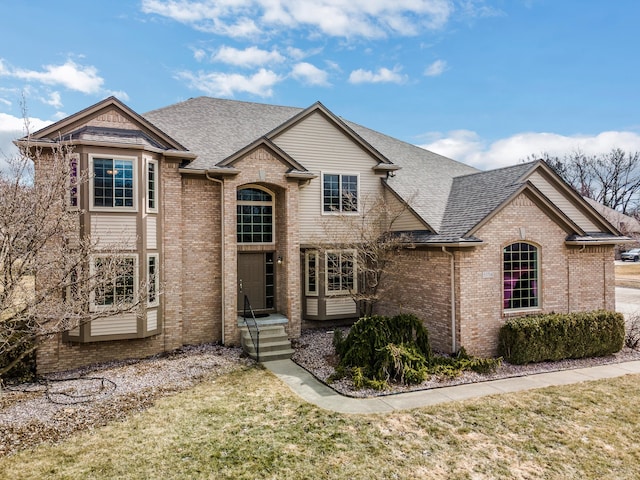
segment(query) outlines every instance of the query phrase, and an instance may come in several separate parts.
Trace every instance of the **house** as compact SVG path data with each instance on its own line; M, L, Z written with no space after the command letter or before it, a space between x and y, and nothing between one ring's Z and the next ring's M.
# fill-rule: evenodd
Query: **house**
M332 244L320 225L336 223L345 216L363 216L363 198L379 198L408 207L393 228L410 236L411 242L396 258L399 267L383 287L390 293L376 306L381 314L412 313L425 320L435 349L452 353L464 346L470 354L495 355L498 329L508 317L538 312L614 309L613 247L625 238L542 161L484 172L342 119L318 102L304 109L199 97L140 115L112 96L33 134L30 140L45 148L60 137L74 146L73 161L91 176L73 198L83 212L81 229L100 241L121 241L124 255L131 259L130 284L159 276L164 294L150 296L141 315L123 314L84 325L44 344L37 353L40 372L67 369L94 362L145 356L187 345L207 342L240 343L245 294L255 311L269 314L266 321L283 324L289 338L298 338L303 328L323 322L357 317L356 306L348 292L358 285L357 262L353 252Z

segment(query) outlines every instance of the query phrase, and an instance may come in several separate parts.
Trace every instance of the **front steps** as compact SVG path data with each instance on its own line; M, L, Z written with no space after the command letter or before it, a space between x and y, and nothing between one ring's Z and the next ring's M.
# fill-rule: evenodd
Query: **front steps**
M294 352L283 325L261 325L259 335L259 362L262 363L274 360L290 359ZM250 333L246 327L241 327L241 344L244 352L252 359L257 360L257 354Z

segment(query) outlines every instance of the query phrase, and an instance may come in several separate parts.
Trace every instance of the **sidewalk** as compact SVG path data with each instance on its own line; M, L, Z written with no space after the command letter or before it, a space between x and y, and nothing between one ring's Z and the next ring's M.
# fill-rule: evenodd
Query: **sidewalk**
M369 398L353 398L342 396L316 379L308 372L290 360L279 360L264 363L264 366L290 387L297 394L308 402L324 409L341 413L384 413L491 395L521 391L557 385L564 385L640 373L640 361L634 361L576 369L536 374L520 377L507 378L478 383L468 384Z

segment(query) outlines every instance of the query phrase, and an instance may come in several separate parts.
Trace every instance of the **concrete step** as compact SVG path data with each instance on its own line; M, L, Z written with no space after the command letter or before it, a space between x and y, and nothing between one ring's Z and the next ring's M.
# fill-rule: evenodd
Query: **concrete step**
M281 324L274 326L261 326L259 336L259 359L261 363L268 361L286 359L290 358L294 351L291 348L291 344L284 328ZM250 332L245 328L241 328L241 344L244 352L251 358L256 359L257 355Z

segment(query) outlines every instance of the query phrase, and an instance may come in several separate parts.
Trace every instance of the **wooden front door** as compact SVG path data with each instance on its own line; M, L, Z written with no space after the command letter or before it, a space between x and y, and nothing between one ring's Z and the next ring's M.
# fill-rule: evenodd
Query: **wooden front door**
M244 297L247 296L254 311L259 311L272 310L275 308L274 299L275 277L274 262L274 256L273 252L260 253L239 253L237 270L238 280L238 300L237 307L239 312L242 312L244 308Z

